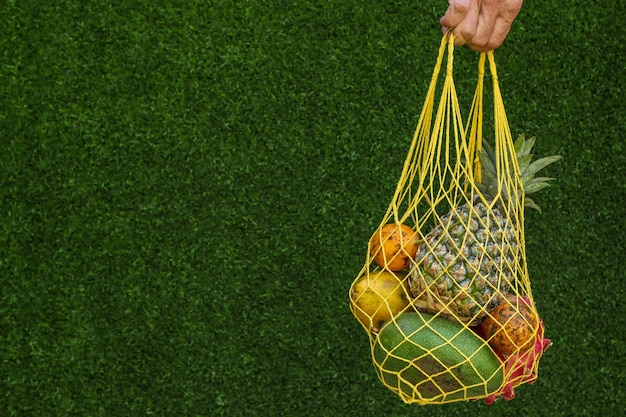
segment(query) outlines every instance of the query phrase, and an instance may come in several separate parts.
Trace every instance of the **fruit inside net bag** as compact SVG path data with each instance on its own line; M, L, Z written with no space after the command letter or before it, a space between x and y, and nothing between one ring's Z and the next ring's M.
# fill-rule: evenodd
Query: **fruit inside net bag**
M370 238L366 262L350 288L351 311L368 333L375 370L382 383L397 394L405 403L435 404L482 399L488 405L498 398L513 399L515 386L536 381L540 356L552 344L544 336L544 325L534 303L527 269L524 238L524 208L540 208L527 196L548 186L551 178L536 175L560 156L533 158L532 149L536 139L520 135L515 141L511 136L498 83L493 52L480 54L477 86L467 124L463 124L452 75L454 43L453 36L443 37L429 89L395 194L380 225ZM485 62L488 58L493 83L494 125L491 140L483 136L483 83ZM446 50L447 64L440 100L435 113L434 108L438 77Z

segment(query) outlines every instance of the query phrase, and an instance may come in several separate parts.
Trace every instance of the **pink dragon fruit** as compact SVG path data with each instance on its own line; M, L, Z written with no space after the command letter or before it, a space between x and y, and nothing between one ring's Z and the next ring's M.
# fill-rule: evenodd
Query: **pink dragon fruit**
M537 380L536 367L537 363L541 356L552 344L550 340L544 337L544 322L540 320L538 333L537 334L534 347L526 352L518 354L514 354L507 357L503 355L498 354L505 364L505 381L502 388L496 393L484 398L484 403L490 405L494 403L499 396L508 401L514 399L515 395L514 387L525 383L532 384Z
M514 387L518 386L525 383L532 384L536 381L537 377L536 371L538 362L541 356L552 344L550 340L544 337L544 324L542 320L539 320L539 326L533 347L525 352L516 354L506 355L496 352L497 356L501 359L504 364L505 380L501 389L497 392L484 398L484 403L490 405L494 403L499 396L508 401L515 399L515 394ZM486 339L482 325L471 326L473 331L484 339ZM520 297L523 302L530 306L530 301L528 297Z

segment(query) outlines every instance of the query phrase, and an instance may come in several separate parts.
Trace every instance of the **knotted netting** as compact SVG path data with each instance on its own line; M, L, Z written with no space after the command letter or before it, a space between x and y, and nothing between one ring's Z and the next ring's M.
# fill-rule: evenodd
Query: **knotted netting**
M512 400L514 394L513 387L536 380L540 355L549 345L533 300L526 262L524 238L524 207L528 184L538 189L546 185L532 182L534 173L555 159L544 158L531 165L533 139L512 139L500 91L493 52L481 53L479 57L477 85L467 123L463 122L453 79L454 39L450 34L443 37L425 102L393 197L379 227L369 242L366 262L350 288L351 311L368 333L373 363L379 379L407 403L434 404L481 399L490 404L499 396ZM487 60L492 78L494 107L492 137L483 137L483 79ZM447 54L447 63L439 103L434 107L440 70Z

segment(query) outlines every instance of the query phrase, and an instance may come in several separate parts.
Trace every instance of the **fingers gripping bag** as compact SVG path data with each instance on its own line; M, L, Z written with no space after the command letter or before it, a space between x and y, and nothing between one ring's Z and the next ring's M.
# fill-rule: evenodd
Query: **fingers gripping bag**
M534 303L527 269L524 238L524 208L538 208L528 195L549 185L550 178L535 175L559 156L534 159L531 152L535 139L522 136L512 140L499 87L493 52L481 53L479 57L477 85L467 122L463 122L453 79L454 40L451 33L443 37L426 99L393 197L378 229L374 231L368 244L366 262L350 287L350 309L369 336L373 364L380 381L407 403L438 404L479 399L490 405L498 398L513 399L515 386L536 381L540 357L551 343L544 336L544 327ZM492 133L483 136L483 80L486 61L492 77L494 109ZM437 107L435 101L440 70L446 55L448 60Z

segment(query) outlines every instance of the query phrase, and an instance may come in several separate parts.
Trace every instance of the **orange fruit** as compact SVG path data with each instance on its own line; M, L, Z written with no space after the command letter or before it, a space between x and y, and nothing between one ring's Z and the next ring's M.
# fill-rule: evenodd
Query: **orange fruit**
M538 318L535 312L529 303L522 298L508 293L504 300L499 303L487 316L482 323L482 326L485 338L493 349L498 353L509 355L517 351L524 352L534 346L535 338L538 327Z
M377 332L387 320L403 311L409 304L409 297L407 289L404 282L405 275L401 273L397 275L388 271L377 271L369 274L365 274L353 283L350 292L350 297L352 304L352 310L356 318L362 323L364 327L370 331Z
M408 268L416 255L420 241L417 232L407 225L391 223L383 226L376 231L370 240L370 254L374 257L374 261L381 267L393 271L399 271Z

